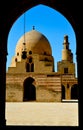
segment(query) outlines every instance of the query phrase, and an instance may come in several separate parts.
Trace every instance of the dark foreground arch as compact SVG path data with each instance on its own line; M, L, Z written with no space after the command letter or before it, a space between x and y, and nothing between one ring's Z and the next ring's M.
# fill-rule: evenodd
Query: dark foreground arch
M13 1L7 0L2 0L0 4L2 8L0 12L0 127L2 127L6 125L5 114L5 100L6 82L6 69L7 51L7 50L8 33L9 33L11 27L17 18L27 10L28 10L33 7L39 4L43 4L53 8L54 9L58 11L64 15L68 20L71 24L75 32L76 36L76 48L77 48L76 52L77 58L78 82L80 90L80 93L82 90L83 85L82 77L83 73L82 72L83 67L82 64L82 52L83 54L82 47L83 45L81 44L83 40L82 41L81 32L82 24L81 20L82 14L81 5L82 5L81 1L78 1L76 0L75 3L69 0L19 0L11 0ZM79 103L82 101L80 97ZM4 9L4 5L6 5L5 7L5 11ZM81 93L79 94L81 98ZM80 116L82 115L81 113Z

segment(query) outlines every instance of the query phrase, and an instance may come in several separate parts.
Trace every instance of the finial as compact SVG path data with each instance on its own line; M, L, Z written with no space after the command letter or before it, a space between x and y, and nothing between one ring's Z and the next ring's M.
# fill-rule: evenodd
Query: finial
M33 26L33 30L35 30L35 26Z
M65 35L64 38L64 43L67 42L68 42L68 35Z

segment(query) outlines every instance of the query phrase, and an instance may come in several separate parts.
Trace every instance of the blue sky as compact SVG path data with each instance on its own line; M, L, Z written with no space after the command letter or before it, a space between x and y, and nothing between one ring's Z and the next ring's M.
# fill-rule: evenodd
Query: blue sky
M8 50L7 63L6 67L10 66L11 60L12 58L15 54L15 48L18 41L21 36L26 32L31 31L33 26L35 26L35 30L39 31L40 32L46 36L50 43L52 50L52 54L54 58L55 70L56 72L57 70L57 62L62 60L62 53L63 45L64 35L68 35L69 38L70 48L73 53L73 60L75 64L76 62L76 42L75 33L71 25L65 17L59 12L58 11L51 8L47 6L42 5L38 5L25 12L25 32L24 30L24 14L19 17L12 26L12 27L9 33L8 38ZM77 69L76 72L77 74Z

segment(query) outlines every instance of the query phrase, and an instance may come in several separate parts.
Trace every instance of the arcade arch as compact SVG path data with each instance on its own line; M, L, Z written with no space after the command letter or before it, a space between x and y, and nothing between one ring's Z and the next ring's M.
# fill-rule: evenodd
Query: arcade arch
M23 101L35 101L36 99L36 88L34 84L35 80L31 77L29 77L25 79L23 83L23 89L24 87L23 94Z
M71 91L71 99L78 99L78 84L74 84L73 86L72 84Z

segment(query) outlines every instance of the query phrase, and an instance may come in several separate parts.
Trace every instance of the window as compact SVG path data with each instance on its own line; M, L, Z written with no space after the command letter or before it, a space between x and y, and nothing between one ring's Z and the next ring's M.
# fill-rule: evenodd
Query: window
M45 61L49 61L48 58L45 58Z
M24 51L22 53L22 59L26 59L27 57L27 53L28 52Z
M68 72L68 68L64 68L64 74L67 74Z
M27 61L28 61L26 64L26 72L34 72L34 65L32 57L29 57Z
M32 51L29 51L29 54L32 54Z
M19 56L19 52L17 52L17 56Z
M46 55L46 52L44 52L44 55Z
M15 58L15 62L17 62L17 58Z
M30 64L28 62L26 65L26 72L30 72Z
M29 58L29 63L32 63L32 58Z
M31 67L31 72L34 72L34 64L32 62Z

